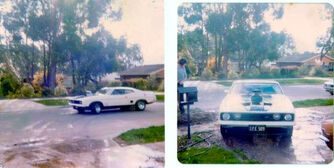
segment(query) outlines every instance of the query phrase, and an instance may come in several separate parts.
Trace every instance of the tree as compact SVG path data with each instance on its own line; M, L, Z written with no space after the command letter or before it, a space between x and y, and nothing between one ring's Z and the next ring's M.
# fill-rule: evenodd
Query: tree
M8 32L8 43L5 56L1 57L1 60L9 64L13 63L16 68L24 78L31 80L35 72L39 70L43 70L43 86L52 90L57 86L56 77L56 73L64 73L72 75L73 83L79 87L86 86L88 82L98 82L99 78L105 74L125 67L125 68L142 63L142 57L140 48L137 44L129 45L124 37L116 39L106 32L100 22L100 18L108 18L115 21L120 20L122 15L122 10L113 8L111 0L76 0L72 1L64 0L15 0L6 2L11 5L12 9L1 18L1 22L4 23L5 33Z

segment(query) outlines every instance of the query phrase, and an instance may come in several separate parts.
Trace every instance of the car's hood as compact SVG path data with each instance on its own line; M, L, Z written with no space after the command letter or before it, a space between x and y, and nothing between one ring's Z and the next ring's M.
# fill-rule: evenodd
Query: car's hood
M244 96L237 94L228 94L223 100L220 106L220 111L231 112L246 112L253 111L250 107L250 106L245 104L250 103L250 97ZM294 108L290 100L287 96L278 94L274 94L274 95L264 97L263 103L264 102L270 105L265 105L264 111L269 112L293 112ZM253 110L256 111L263 111L261 110Z

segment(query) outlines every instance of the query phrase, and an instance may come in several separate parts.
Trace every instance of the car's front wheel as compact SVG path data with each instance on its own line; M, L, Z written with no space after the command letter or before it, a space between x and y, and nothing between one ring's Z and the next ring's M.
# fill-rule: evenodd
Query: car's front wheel
M145 110L146 106L146 102L142 100L141 100L137 102L135 106L136 106L136 110L143 111Z
M101 103L94 103L90 105L90 108L93 113L100 114L102 110L102 106L103 107Z

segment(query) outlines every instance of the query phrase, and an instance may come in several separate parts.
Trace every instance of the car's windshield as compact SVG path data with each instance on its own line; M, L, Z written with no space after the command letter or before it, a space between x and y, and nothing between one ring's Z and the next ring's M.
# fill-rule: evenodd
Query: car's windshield
M255 91L260 91L264 94L282 94L282 91L278 84L272 83L265 84L255 83L238 83L233 85L231 92L235 94L248 94Z

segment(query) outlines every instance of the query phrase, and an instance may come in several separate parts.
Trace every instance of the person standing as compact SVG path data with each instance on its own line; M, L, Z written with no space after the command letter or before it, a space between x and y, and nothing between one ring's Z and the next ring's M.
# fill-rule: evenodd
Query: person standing
M183 58L178 61L178 75L177 84L178 88L183 87L184 87L184 83L187 79L186 64L187 63L186 59ZM179 103L183 101L183 95L178 93L178 98L179 108L181 112L182 115L184 113L184 109L182 105Z

